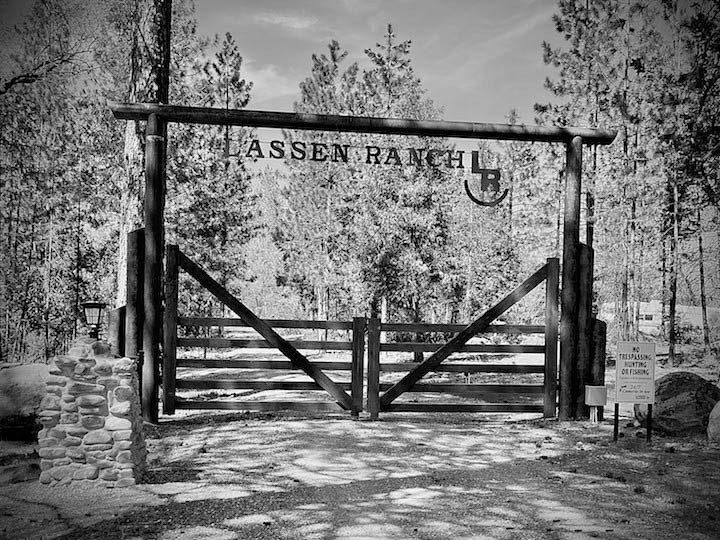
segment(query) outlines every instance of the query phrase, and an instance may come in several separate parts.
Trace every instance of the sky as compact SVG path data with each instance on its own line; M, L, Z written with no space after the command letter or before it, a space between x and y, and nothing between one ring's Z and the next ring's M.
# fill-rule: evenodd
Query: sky
M293 102L299 98L298 83L310 74L311 55L326 52L328 43L335 38L348 53L348 64L356 60L361 67L369 65L364 50L380 42L390 22L398 40L412 40L411 56L415 71L427 90L427 96L443 109L445 120L506 123L507 113L514 108L520 113L520 123L533 123L533 103L550 101L551 96L543 86L545 78L553 75L553 69L543 63L541 45L544 40L560 43L551 20L557 4L549 0L197 0L198 31L205 35L232 33L244 58L245 78L254 82L250 109L291 111Z
M544 87L545 77L555 75L553 68L542 63L541 43L545 40L558 45L561 40L553 25L552 16L556 9L555 0L195 0L199 34L210 35L232 33L244 60L244 78L255 83L249 109L291 111L299 95L298 84L310 74L312 54L326 53L328 43L335 38L348 53L347 65L356 60L362 67L369 65L364 51L382 40L388 24L392 24L398 40L411 40L412 63L430 98L444 111L444 120L504 123L510 110L517 109L521 123L533 123L533 104L549 102L552 97ZM33 0L0 0L0 43L6 54L12 45L10 29L27 14Z

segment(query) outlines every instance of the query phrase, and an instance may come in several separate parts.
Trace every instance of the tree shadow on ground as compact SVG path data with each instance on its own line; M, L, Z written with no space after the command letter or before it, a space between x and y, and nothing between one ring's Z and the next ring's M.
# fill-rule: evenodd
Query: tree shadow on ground
M299 538L372 537L451 538L474 537L504 538L529 537L676 538L694 534L699 538L720 537L720 522L708 519L720 511L717 490L719 474L712 466L720 452L707 448L695 448L694 463L706 461L709 474L699 476L686 462L691 455L644 446L635 437L615 446L608 444L610 427L563 426L555 422L537 421L502 422L478 415L393 416L379 422L336 420L313 416L271 417L230 414L221 422L184 421L158 429L159 438L148 441L151 452L150 473L156 483L138 488L164 496L166 504L134 510L124 515L73 531L67 538L123 538L138 536L145 538Z

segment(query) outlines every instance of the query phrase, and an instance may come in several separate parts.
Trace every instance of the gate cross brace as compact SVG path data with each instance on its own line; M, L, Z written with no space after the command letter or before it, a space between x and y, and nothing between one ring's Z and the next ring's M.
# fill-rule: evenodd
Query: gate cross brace
M438 366L453 353L457 352L475 335L482 332L496 319L546 279L548 271L548 266L544 265L498 303L461 331L452 339L411 371L384 393L380 399L380 408L385 411L389 410L391 403L403 393L407 391L425 375Z
M258 317L254 313L197 265L186 256L179 251L179 266L185 270L211 293L222 302L262 336L265 340L283 353L291 362L294 366L302 370L309 376L322 388L338 401L339 405L346 410L352 409L352 400L350 396L316 366L311 363L307 358L281 336L269 325Z

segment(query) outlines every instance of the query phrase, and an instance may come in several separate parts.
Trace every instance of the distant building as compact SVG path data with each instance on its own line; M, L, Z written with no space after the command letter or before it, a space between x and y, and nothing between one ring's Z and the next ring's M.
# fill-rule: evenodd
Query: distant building
M640 302L639 317L639 330L644 333L651 334L660 334L661 330L662 316L662 303L658 300L653 300L649 302ZM680 325L701 328L703 324L702 317L702 309L698 306L676 305L676 316ZM717 328L720 323L720 308L714 307L707 307L707 315L710 328ZM610 323L614 318L614 306L611 304L604 304L600 317ZM668 308L666 304L666 317Z

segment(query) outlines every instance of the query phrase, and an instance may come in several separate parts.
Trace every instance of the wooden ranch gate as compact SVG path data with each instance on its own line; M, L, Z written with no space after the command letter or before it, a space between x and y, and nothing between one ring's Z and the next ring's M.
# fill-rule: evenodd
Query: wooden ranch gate
M313 411L333 411L346 410L356 417L362 409L365 318L356 318L352 322L283 320L269 321L261 319L173 245L167 247L166 311L164 324L163 393L163 412L172 415L176 409L292 410ZM179 399L176 395L176 389L191 390L228 389L265 391L270 390L310 391L323 390L336 401L243 401ZM180 269L185 271L241 319L178 317L178 287ZM219 368L237 370L247 369L262 370L303 371L312 381L283 380L262 380L202 378L177 379L177 367L197 369ZM288 361L188 358L177 358L177 346L186 347L278 349ZM239 339L178 337L178 326L215 327L250 327L260 335L262 339L245 340ZM349 331L351 336L350 341L287 341L272 328L309 328ZM310 362L298 349L314 349L351 351L351 362ZM336 382L326 374L325 370L350 371L350 382Z
M556 408L557 372L558 305L559 261L554 257L503 299L468 326L429 324L388 324L370 318L368 328L368 409L372 418L377 418L380 412L539 412L546 417L554 417ZM493 373L508 373L517 374L540 373L544 375L542 384L476 384L424 383L420 380L430 372ZM545 325L492 325L491 323L545 281ZM544 354L544 364L498 364L442 363L453 354L463 352L521 354ZM425 360L411 369L404 377L394 384L380 382L380 372L408 371L408 363L380 363L381 351L435 351ZM425 332L458 332L451 340L442 346L424 343L380 343L380 334L384 331ZM543 345L481 344L467 344L470 339L482 333L529 334L544 334ZM480 398L489 403L440 403L396 402L397 398L407 392L440 393L470 396L474 399ZM519 397L542 395L542 404L514 403L492 403L498 394Z
M590 382L593 326L591 322L592 286L592 220L588 219L584 246L580 241L582 145L608 145L615 139L616 131L573 127L511 125L465 122L425 121L402 119L203 108L148 103L111 103L110 107L118 120L146 121L143 284L141 301L128 295L126 328L142 328L142 355L131 338L126 341L138 357L142 356L142 403L144 419L153 423L158 421L158 375L161 357L163 314L162 296L165 175L167 152L167 125L172 122L197 124L288 129L475 139L482 140L530 141L565 144L566 153L564 201L560 343L560 389L557 413L561 421L585 416L582 398L585 384ZM303 356L279 342L279 349L296 359L295 365L316 374L316 382L332 395L346 408L350 409L350 399L341 388L329 383L309 366ZM381 399L384 407L389 407L396 396L409 389L428 364L422 370L410 372L403 385L387 391ZM584 279L581 274L582 254L585 249L590 255ZM274 332L266 323L254 322L271 337ZM433 363L442 363L439 351L433 357ZM457 345L460 340L449 342L447 352ZM592 212L592 201L588 199L588 211Z
M176 409L293 410L330 412L344 410L357 417L363 409L365 334L368 342L367 405L372 419L377 419L380 412L537 412L552 418L556 411L559 262L553 258L502 300L469 325L382 323L377 319L357 317L349 321L262 320L172 244L167 248L166 311L164 333L164 355L162 379L164 414L174 414ZM185 271L240 318L181 317L178 313L179 270ZM177 390L325 391L335 401L281 400L235 400L178 398ZM429 372L529 374L543 374L543 384L464 384L419 382ZM545 282L545 325L528 325L490 324L543 282ZM493 403L401 403L394 400L406 392L440 393L467 396L488 401L498 395L519 397L542 396L542 403L513 402ZM245 377L198 377L178 378L178 367L188 374L195 370L279 370L292 373L304 372L312 381L282 380L249 380ZM202 348L218 349L278 349L288 360L177 357L178 348ZM442 363L456 353L544 354L544 364L504 364ZM413 363L380 363L380 352L417 352L435 352L394 384L380 382L380 372L406 372ZM455 337L443 346L430 343L381 343L381 332L433 332L456 333ZM338 330L350 333L348 341L287 341L276 332L275 328ZM235 339L223 337L180 337L177 328L250 327L263 339ZM468 344L471 338L484 333L515 334L543 334L544 344ZM312 362L300 353L300 349L350 351L351 361L332 361ZM327 375L331 372L350 371L350 382L337 382Z

